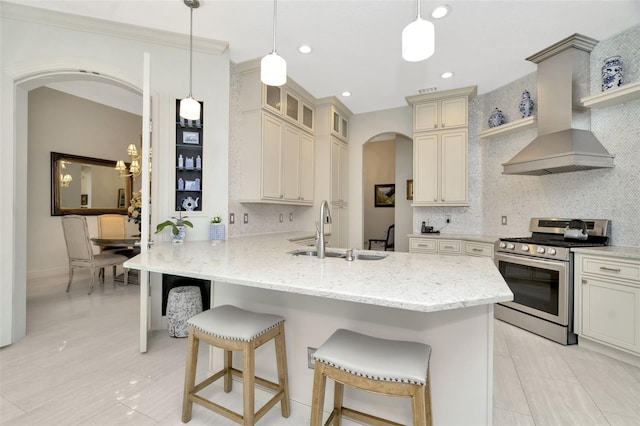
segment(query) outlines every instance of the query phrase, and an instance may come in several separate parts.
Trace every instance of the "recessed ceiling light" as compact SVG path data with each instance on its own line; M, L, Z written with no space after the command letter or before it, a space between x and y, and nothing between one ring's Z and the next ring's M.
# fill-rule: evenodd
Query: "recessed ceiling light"
M450 9L448 5L439 5L434 9L432 13L432 17L435 19L439 19L444 17L448 14Z
M455 74L452 72L443 72L445 73L441 74L441 78L446 79L450 78Z
M311 52L312 50L310 46L308 45L301 45L298 50L299 50L300 53L307 54Z
M347 91L343 91L345 92L342 92L342 96L347 97L351 96L351 92Z

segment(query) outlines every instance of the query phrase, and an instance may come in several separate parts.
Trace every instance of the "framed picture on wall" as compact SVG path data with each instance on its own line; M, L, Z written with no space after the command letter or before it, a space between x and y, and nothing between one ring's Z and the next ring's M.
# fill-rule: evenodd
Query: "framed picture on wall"
M81 206L87 206L88 204L88 194L81 194L80 203Z
M395 207L395 184L375 184L374 187L374 207Z
M186 144L199 145L199 132L184 131L182 135L183 137L183 144Z

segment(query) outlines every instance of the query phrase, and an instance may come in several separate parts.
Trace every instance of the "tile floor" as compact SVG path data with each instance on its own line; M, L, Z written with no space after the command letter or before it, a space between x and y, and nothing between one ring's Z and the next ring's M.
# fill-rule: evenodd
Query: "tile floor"
M16 344L0 349L0 425L181 425L181 399L186 339L172 339L164 332L153 332L150 339L150 352L143 355L138 352L138 286L113 287L107 273L107 283L87 296L87 281L75 281L70 294L64 292L66 277L31 280L28 286L27 315L27 336ZM496 320L495 327L494 425L640 425L640 369L577 346L564 347ZM308 425L308 408L301 404L292 404L292 416L284 420L276 407L257 424L270 425ZM196 405L190 426L235 424ZM238 386L229 396L218 387L211 390L219 397L239 401Z

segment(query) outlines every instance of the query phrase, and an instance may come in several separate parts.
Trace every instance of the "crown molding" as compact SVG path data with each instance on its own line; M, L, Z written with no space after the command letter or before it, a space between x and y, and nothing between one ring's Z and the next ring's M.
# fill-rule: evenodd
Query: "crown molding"
M0 16L4 19L10 19L35 23L42 25L52 26L122 38L151 43L176 48L189 49L189 38L187 34L182 34L100 19L27 6L9 2L2 0L0 4ZM228 42L198 37L193 37L193 49L202 52L221 55L228 49Z

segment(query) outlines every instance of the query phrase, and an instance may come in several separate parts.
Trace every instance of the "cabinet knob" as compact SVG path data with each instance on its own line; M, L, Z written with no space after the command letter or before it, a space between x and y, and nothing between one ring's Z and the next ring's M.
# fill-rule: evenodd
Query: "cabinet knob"
M434 202L437 202L438 201L437 198L434 198Z
M583 285L586 285L587 284L587 280L586 279L582 279L581 281Z
M285 197L281 194L279 198L282 199Z
M434 124L433 127L435 130L437 128L437 124Z
M442 128L446 127L445 124L446 123L442 123L441 127L444 127Z

